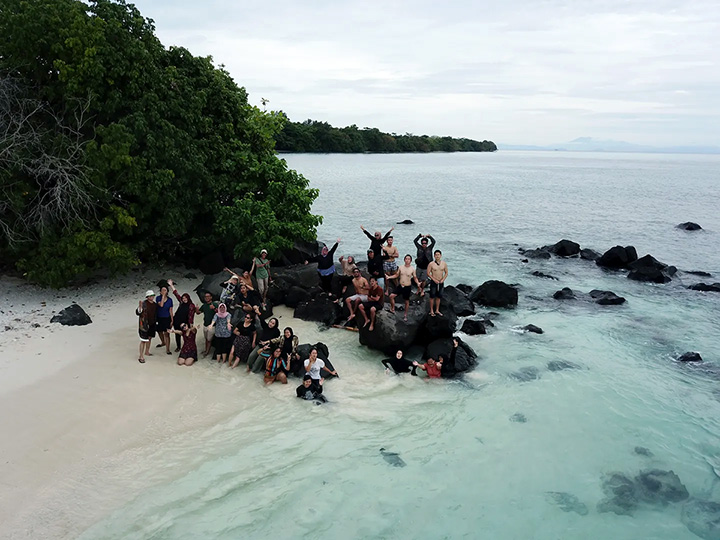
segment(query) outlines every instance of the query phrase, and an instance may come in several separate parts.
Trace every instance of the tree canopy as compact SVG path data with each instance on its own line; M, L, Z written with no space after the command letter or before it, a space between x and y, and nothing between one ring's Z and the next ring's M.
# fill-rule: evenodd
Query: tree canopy
M266 113L248 104L247 93L208 57L196 57L183 47L164 47L155 35L153 22L123 0L0 0L0 246L4 263L14 265L37 282L57 286L101 268L120 271L146 260L188 257L217 250L236 257L263 247L273 254L301 239L314 240L321 218L310 213L317 191L308 187L308 181L275 155L275 142L286 120L282 113Z
M280 151L318 153L361 153L365 152L380 153L435 152L481 152L498 150L494 142L488 141L480 141L464 138L440 137L424 135L420 136L409 134L400 135L384 133L375 128L359 128L355 125L340 128L334 127L326 122L315 121L310 119L303 122L286 122L277 137L276 149Z

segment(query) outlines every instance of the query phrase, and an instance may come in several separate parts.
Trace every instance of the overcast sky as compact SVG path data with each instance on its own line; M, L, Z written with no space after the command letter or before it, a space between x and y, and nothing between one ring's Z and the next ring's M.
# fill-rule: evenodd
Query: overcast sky
M720 5L717 0L587 0L425 1L395 2L391 0L358 2L326 1L139 0L135 3L144 15L155 20L158 35L165 45L182 45L197 55L210 55L246 88L254 105L266 97L269 109L285 111L293 120L318 119L339 126L377 127L387 132L461 136L514 144L551 144L586 136L658 145L720 144Z

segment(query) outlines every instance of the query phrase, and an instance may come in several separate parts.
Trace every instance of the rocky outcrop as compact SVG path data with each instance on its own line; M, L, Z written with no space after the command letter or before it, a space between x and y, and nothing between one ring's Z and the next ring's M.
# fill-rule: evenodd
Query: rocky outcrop
M532 324L528 324L521 328L526 332L540 334L544 333L543 329L537 326Z
M292 248L283 251L278 261L281 265L296 265L301 264L315 257L321 252L323 245L321 242L314 242L296 241ZM275 274L279 268L273 267L273 274Z
M577 298L574 291L568 287L564 287L562 290L557 291L553 294L553 298L557 300L574 300Z
M589 294L590 297L595 300L595 303L602 305L619 305L625 303L626 299L617 295L611 291L596 290L592 290Z
M577 256L580 252L580 246L578 243L565 239L564 239L551 246L546 246L541 248L562 257L570 257Z
M72 304L59 312L59 313L52 317L50 321L52 323L59 323L66 326L81 326L91 324L92 320L83 309L77 304Z
M518 291L513 287L501 281L494 280L490 280L475 288L470 295L470 299L474 302L487 306L496 307L511 307L517 305L518 299Z
M428 316L418 335L417 343L426 343L438 339L452 337L457 327L457 316L450 310L446 310L442 316Z
M216 274L222 272L225 266L225 262L222 253L219 251L214 251L203 256L198 262L198 267L203 274L210 275Z
M397 222L396 223L396 224L400 224L407 225L414 224L414 222L413 221L409 219L407 219Z
M720 283L707 284L705 283L699 283L687 287L692 290L700 291L705 292L720 292Z
M467 295L468 295L472 292L473 288L472 286L465 284L457 284L456 288Z
M628 246L624 247L620 246L615 246L604 253L600 258L596 260L596 264L599 266L610 269L625 269L629 267L629 264L637 260L637 252L633 246Z
M312 299L300 302L295 309L294 313L294 317L307 321L312 321L321 323L327 326L331 326L339 321L342 315L342 308L331 299L324 293L318 295Z
M456 316L463 317L475 314L475 308L467 293L456 287L450 286L444 287L443 297L441 301L441 309L443 313L447 313L447 311L452 311Z
M657 469L641 470L634 480L622 473L611 473L604 478L602 487L606 497L599 503L597 508L599 512L613 512L619 515L632 515L641 503L662 506L683 501L689 498L689 493L676 474L672 471L666 471Z
M523 250L522 253L525 257L532 259L551 259L551 253L547 249L541 248L536 249L528 250Z
M701 356L698 352L686 352L678 357L676 361L683 362L702 362L703 360Z
M580 258L586 260L593 261L597 261L601 256L601 254L594 250L587 248L580 250Z
M558 280L559 279L551 275L538 271L534 271L530 274L536 277L554 280Z
M431 342L424 351L423 358L426 359L431 357L437 360L441 354L444 359L442 370L443 377L449 378L470 370L476 366L477 362L477 356L474 350L468 344L459 339L459 345L455 354L454 363L451 358L451 354L453 347L453 340L449 337Z
M692 222L686 222L679 224L675 227L677 228L688 231L693 231L702 230L702 228L699 224Z
M670 266L657 260L649 254L627 265L631 270L627 277L632 280L657 283L667 283L671 281L673 276L677 270L674 266Z
M381 351L388 355L393 354L399 349L405 349L415 342L419 331L428 317L429 309L429 300L427 295L418 303L413 303L412 298L408 314L408 321L403 321L403 313L399 311L393 314L385 310L377 313L374 330L370 332L367 327L359 327L359 333L360 343L373 349Z
M312 297L310 292L308 289L298 286L291 286L288 290L285 297L285 305L288 307L294 308L298 307L301 303L306 303L310 301Z
M486 327L482 320L466 319L463 323L460 331L468 335L473 335L486 334Z

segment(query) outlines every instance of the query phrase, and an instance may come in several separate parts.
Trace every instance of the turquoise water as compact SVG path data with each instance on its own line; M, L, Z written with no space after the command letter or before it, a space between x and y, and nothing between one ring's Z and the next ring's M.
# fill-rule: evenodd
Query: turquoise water
M137 452L137 460L156 460L174 472L142 478L148 488L85 532L83 538L552 538L698 539L681 521L682 504L642 505L630 517L598 512L603 475L617 471L633 476L644 469L674 470L692 496L720 501L712 466L720 471L720 379L671 361L674 355L693 349L720 369L720 294L692 292L684 286L702 279L682 273L668 286L637 283L581 260L521 261L516 244L530 248L568 238L600 251L617 244L631 245L681 269L710 271L720 281L718 156L695 156L499 152L494 154L372 155L290 155L285 159L322 191L314 210L325 217L319 237L329 243L342 236L339 253L361 255L369 245L358 226L385 231L398 220L413 219L415 226L397 226L395 238L401 252L415 253L410 242L418 232L434 234L450 268L449 282L476 285L492 278L520 285L518 309L502 310L488 336L463 336L480 355L480 366L462 381L435 381L385 375L375 354L357 345L357 334L341 331L320 332L307 322L294 324L303 341L324 340L343 378L328 383L326 392L332 403L319 407L295 399L293 386L264 388L258 379L238 377L238 411L223 422ZM579 305L554 302L552 292L565 286L586 292L594 288L611 290L629 300L624 306ZM589 509L586 515L564 511L548 498L547 491L571 493ZM540 378L522 383L510 374L528 365L538 368ZM392 467L379 453L381 446L400 455L406 467ZM546 365L555 359L573 362L579 369L550 372ZM683 221L698 221L706 230L690 234L673 227ZM513 327L530 323L543 327L544 335L518 333ZM213 366L200 364L193 377L220 378ZM557 276L558 282L529 276L533 269ZM652 458L634 453L636 445L650 449ZM509 420L517 412L527 417L525 424Z

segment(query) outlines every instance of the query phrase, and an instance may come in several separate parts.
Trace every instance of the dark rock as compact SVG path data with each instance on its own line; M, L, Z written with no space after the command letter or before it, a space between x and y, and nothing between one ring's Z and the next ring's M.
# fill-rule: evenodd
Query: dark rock
M325 294L322 294L308 301L300 302L295 309L294 313L294 317L307 321L313 321L322 323L328 326L336 324L341 317L342 313L342 308Z
M449 338L444 338L432 342L426 348L423 355L423 360L431 357L437 359L442 355L445 360L442 370L442 376L448 378L453 377L460 373L468 371L477 365L477 356L474 350L468 344L461 340L457 349L454 364L451 359L451 354L453 346L453 340Z
M677 361L684 362L702 362L703 360L700 354L696 352L686 352L677 358Z
M360 343L373 349L382 351L386 354L393 354L399 349L405 349L415 342L419 331L428 317L429 307L429 300L426 294L418 304L411 303L408 312L408 321L404 322L402 312L393 313L385 310L376 313L375 329L371 332L366 328L360 328L359 337ZM359 314L355 317L363 318Z
M522 259L521 262L523 263L527 263L530 261L527 259Z
M557 280L559 279L549 274L545 274L539 271L534 271L530 274L537 277L544 278L553 280Z
M551 253L547 250L543 248L538 248L536 249L523 251L522 254L526 257L532 259L551 259Z
M301 287L307 289L318 286L319 280L316 263L299 264L278 268L273 270L273 280L286 282L293 286Z
M542 249L548 249L550 252L562 257L569 257L578 255L580 252L580 247L578 243L565 239L564 239L551 246L547 246Z
M574 512L582 516L588 515L588 507L575 496L569 493L563 492L546 492L548 499L559 507L565 512Z
M542 334L545 332L539 327L532 324L529 324L525 326L524 325L523 330L524 330L531 333Z
M720 283L709 284L703 283L699 283L687 287L692 290L700 291L705 292L720 292Z
M601 256L601 254L594 250L587 248L580 250L580 255L581 259L587 260L594 261L598 260Z
M216 274L222 272L225 266L225 261L221 251L214 251L203 256L198 263L198 267L203 274L208 275Z
M93 323L91 319L83 309L78 304L72 304L59 312L59 313L51 318L50 322L68 326L80 326Z
M548 362L547 366L548 370L555 372L555 371L559 371L569 369L580 369L580 366L571 362L560 360L556 360Z
M510 374L510 377L517 380L522 382L526 382L539 379L541 375L537 367L531 366L527 366L521 368L517 371Z
M637 509L638 501L636 494L636 488L633 480L621 473L612 473L604 478L602 486L603 491L607 497L599 502L597 506L598 512L603 513L612 512L618 515L625 515L632 516L633 512Z
M692 222L686 222L677 225L676 228L682 229L688 231L693 231L702 230L702 228L699 224Z
M471 300L469 299L468 294L456 287L448 286L443 290L443 297L441 301L441 306L444 314L450 309L456 316L463 317L475 314L475 308Z
M486 282L474 289L470 295L472 301L483 305L495 307L505 307L517 305L518 299L518 290L501 281L491 280Z
M391 465L395 467L402 467L406 466L406 464L399 455L398 453L385 451L385 448L381 448L380 453L385 461Z
M683 505L681 516L681 520L690 531L699 537L705 540L720 540L720 503L713 501L693 498Z
M321 252L323 245L321 242L314 242L296 241L293 247L282 252L273 265L273 275L280 269L276 268L277 264L284 265L298 265L310 260L315 257Z
M511 416L510 416L509 420L512 422L521 423L526 423L527 419L525 415L521 413L516 413Z
M473 288L472 286L465 284L459 284L455 286L458 290L459 290L468 295L472 292Z
M572 300L576 299L576 295L572 289L566 287L558 291L553 294L553 298L557 300Z
M672 471L666 471L655 469L650 470L641 471L634 481L636 481L638 497L644 501L655 504L660 504L664 506L672 502L679 502L688 498L689 494L686 488L681 482L678 476Z
M639 455L647 457L653 457L653 453L648 449L644 447L638 446L637 445L634 449L634 454Z
M285 301L285 305L288 307L295 308L302 303L310 302L311 296L308 290L305 289L298 286L291 286L286 295Z
M223 289L221 284L227 281L232 276L227 272L221 271L210 275L206 275L200 285L198 285L195 289L201 304L204 300L204 296L205 292L209 292L213 297L214 300L218 301ZM235 268L233 271L239 274L241 269Z
M34 328L38 328L42 326L38 323L32 323L32 325L30 325Z
M457 317L451 310L446 310L442 316L427 317L424 325L421 329L418 335L419 341L427 343L434 340L444 338L451 338L455 331L457 324Z
M159 293L159 289L163 288L164 287L168 289L168 292L169 296L172 296L169 289L170 289L168 281L165 279L160 279L156 284L156 285L158 289L158 295Z
M197 279L197 275L191 272L187 272L189 273L184 274L184 278L189 279Z
M645 256L627 265L631 270L627 277L632 280L659 283L669 283L676 271L675 267L669 266L659 261L650 255Z
M314 347L318 350L318 357L324 361L329 361L329 351L327 346L323 342L319 342L315 344L303 343L305 344L299 344L297 350L298 354L302 360L309 358L309 354Z
M267 295L268 300L272 301L273 305L280 305L285 303L285 299L290 286L291 285L287 282L274 279L270 284L268 288Z
M610 291L592 290L589 294L591 298L593 298L597 304L602 305L619 305L625 303L626 299L623 297L621 297Z
M397 222L397 224L402 224L406 225L413 224L415 223L413 221L409 219L405 219L405 220Z
M466 319L463 323L460 331L464 333L469 335L473 335L486 334L486 329L483 321L470 319Z
M685 271L685 273L702 277L712 277L712 274L708 272L704 271Z
M595 261L597 265L605 268L614 269L619 269L628 268L629 264L637 260L637 252L633 246L621 247L623 246L615 246L604 253L600 258Z

